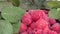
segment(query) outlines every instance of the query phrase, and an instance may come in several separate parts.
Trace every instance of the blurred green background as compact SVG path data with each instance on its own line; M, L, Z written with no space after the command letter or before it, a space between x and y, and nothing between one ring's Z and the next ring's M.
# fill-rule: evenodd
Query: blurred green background
M2 8L9 6L14 6L12 5L19 7L26 9L26 10L31 9L39 9L52 8L59 7L60 5L60 1L58 0L0 0L0 12ZM58 6L57 4L58 2Z

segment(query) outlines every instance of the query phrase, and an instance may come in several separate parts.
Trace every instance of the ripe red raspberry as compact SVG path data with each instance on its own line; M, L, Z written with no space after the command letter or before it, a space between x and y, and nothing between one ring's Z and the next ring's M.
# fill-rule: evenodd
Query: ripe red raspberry
M49 23L51 24L55 24L56 22L57 21L53 18L49 18Z
M25 24L21 23L20 26L20 32L23 32L27 30L27 26Z
M48 28L48 22L43 19L39 19L36 23L36 27L42 29L46 28L47 26Z
M29 27L27 30L29 34L32 34L32 28Z
M59 34L60 34L60 32L58 33Z
M56 23L52 25L52 29L55 31L59 31L60 29L60 24L58 23Z
M48 21L48 18L44 11L45 10L29 10L29 12L31 15L33 20L36 21L40 18L42 18Z
M43 34L50 34L51 31L48 27L44 29Z
M22 18L21 22L22 20L22 24L23 23L27 25L31 24L32 23L32 19L29 13L27 11Z
M43 30L39 29L34 33L37 34L43 34Z
M28 34L28 32L26 30L25 32L19 33L22 34Z
M46 15L43 11L42 16L42 18L47 21L49 20L47 14Z
M42 16L43 10L29 10L29 12L31 15L33 20L36 21L40 18L42 18Z
M34 22L29 26L33 29L36 27L36 23Z
M59 34L55 31L51 31L51 33L49 34Z

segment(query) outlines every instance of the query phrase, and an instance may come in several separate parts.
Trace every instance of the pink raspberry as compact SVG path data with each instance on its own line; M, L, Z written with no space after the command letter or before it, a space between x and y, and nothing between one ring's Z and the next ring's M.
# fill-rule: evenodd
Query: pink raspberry
M20 32L23 32L27 30L27 26L25 24L21 23L20 26Z
M32 28L29 27L27 30L29 34L32 34Z
M42 16L42 18L47 21L49 20L47 14L46 15L43 11Z
M50 34L59 34L57 32L53 31L52 30Z
M33 29L36 27L36 23L34 22L29 26Z
M34 33L37 34L43 34L43 30L39 29Z
M48 21L48 17L47 16L44 12L44 10L29 10L29 12L31 15L33 20L36 21L40 18L42 18Z
M42 29L46 28L47 26L48 28L48 22L43 19L39 19L36 23L36 27Z
M22 20L22 24L23 23L27 25L31 24L32 23L32 19L29 13L27 11L22 18L21 22Z
M43 34L50 34L51 31L48 27L44 29Z
M26 30L25 32L19 33L22 34L28 34L28 32Z
M53 18L49 18L50 25L51 24L55 24L56 22L57 21Z
M52 25L52 29L55 31L59 31L60 29L60 24L58 23L56 23Z
M31 15L33 20L36 21L40 18L42 18L42 16L43 10L29 10L29 12Z

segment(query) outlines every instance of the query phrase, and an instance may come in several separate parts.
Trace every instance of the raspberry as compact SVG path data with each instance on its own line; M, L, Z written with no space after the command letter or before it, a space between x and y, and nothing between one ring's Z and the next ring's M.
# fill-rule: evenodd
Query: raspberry
M27 25L28 25L33 22L32 21L32 20L30 15L27 11L22 18L21 22L22 20L22 24L23 23Z
M43 34L49 34L51 31L48 27L44 29Z
M39 29L34 33L37 34L43 34L43 30Z
M29 26L33 29L36 27L36 23L34 22Z
M48 17L47 16L44 12L44 10L29 10L30 13L32 17L32 19L36 21L37 20L40 18L42 18L48 21Z
M42 16L42 18L47 21L49 20L47 14L46 15L43 11Z
M26 32L19 33L22 34L28 34L28 32L24 31Z
M25 24L21 23L20 26L20 32L23 32L27 30L27 26Z
M60 24L59 23L55 23L54 25L53 23L52 29L55 31L59 31L60 29Z
M39 19L36 23L36 27L42 29L46 28L48 26L48 22L43 19Z
M29 10L29 12L31 15L33 20L36 21L40 18L42 18L42 16L43 10Z
M56 22L57 21L53 18L49 18L50 25L51 24L55 24Z
M32 29L29 27L27 30L29 34L32 34Z
M58 33L59 34L60 34L60 32Z
M57 32L53 31L52 30L50 34L57 34Z

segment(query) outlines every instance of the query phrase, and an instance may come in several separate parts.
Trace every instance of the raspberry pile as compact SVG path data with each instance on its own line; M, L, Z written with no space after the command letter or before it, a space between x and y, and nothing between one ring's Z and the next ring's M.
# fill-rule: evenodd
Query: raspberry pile
M30 10L24 14L21 20L20 29L19 33L22 34L60 34L60 23L59 23L53 18L49 18L48 15L48 11L44 10Z

